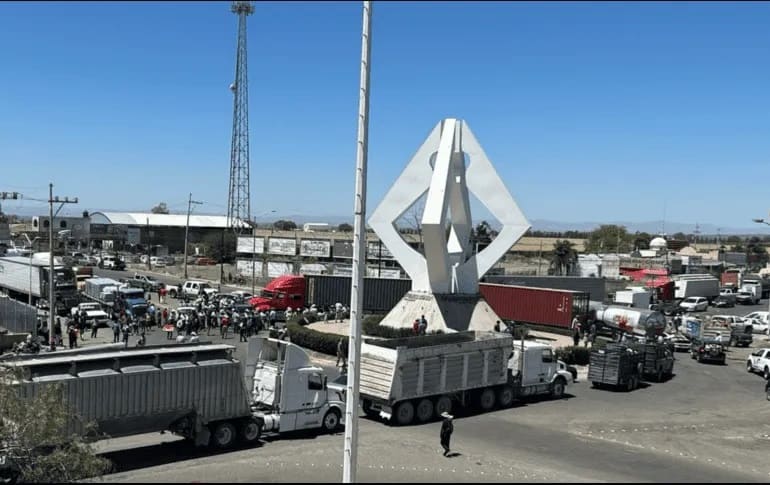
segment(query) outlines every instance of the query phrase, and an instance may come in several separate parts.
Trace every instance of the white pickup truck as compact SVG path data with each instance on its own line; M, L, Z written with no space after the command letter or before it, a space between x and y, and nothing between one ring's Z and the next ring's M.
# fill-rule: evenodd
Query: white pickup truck
M172 285L165 285L169 297L174 298L178 298L186 295L186 296L195 298L199 296L201 290L210 297L217 293L219 291L206 282L197 280L188 280L182 286Z
M770 348L761 348L750 354L747 361L747 371L751 373L754 372L761 372L763 376L766 380L770 379Z
M98 326L106 326L109 319L109 315L101 309L101 304L94 302L85 302L79 304L71 309L71 314L73 318L76 313L80 313L82 311L86 311L86 324L89 326L95 324Z

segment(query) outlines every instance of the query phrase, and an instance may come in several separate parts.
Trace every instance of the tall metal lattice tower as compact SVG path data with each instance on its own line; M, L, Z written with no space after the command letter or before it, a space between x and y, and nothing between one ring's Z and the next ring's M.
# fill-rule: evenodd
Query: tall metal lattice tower
M230 174L227 218L229 227L239 231L250 219L249 144L247 55L247 16L254 12L254 7L250 1L234 1L230 10L238 16L238 26L235 79L230 88L234 96L233 122L230 163Z

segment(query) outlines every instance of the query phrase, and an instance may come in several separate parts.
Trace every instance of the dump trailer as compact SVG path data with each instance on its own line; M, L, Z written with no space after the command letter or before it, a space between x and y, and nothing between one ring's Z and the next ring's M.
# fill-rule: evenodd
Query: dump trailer
M637 388L640 381L643 368L642 355L631 347L623 344L615 344L609 343L604 348L592 350L590 354L588 380L592 382L593 386L599 388L605 386L620 388L631 391Z
M83 294L88 299L96 302L107 308L111 308L115 300L118 289L122 284L114 279L97 277L85 280Z
M545 344L525 343L514 364L514 343L511 334L467 331L448 334L381 340L366 339L362 345L361 360L360 395L362 408L367 415L386 419L399 425L409 424L413 421L426 422L444 412L450 412L454 405L465 406L474 402L485 412L497 406L508 407L517 397L547 393L560 398L571 379L570 373L560 369L551 348Z

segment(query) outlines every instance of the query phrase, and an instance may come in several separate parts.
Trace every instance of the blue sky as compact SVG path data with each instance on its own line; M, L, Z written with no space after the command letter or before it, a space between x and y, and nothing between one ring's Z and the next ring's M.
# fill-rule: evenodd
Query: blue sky
M527 218L566 221L647 221L661 219L666 200L666 220L751 228L751 217L768 217L770 170L770 35L770 3L626 3L382 2L374 4L368 211L372 211L434 125L445 116L466 119ZM162 199L178 212L185 211L188 191L207 204L200 210L218 214L226 211L231 128L236 22L227 2L5 3L0 4L0 188L45 198L48 181L54 181L57 194L79 196L82 204L68 209L146 210ZM248 25L251 147L252 214L352 215L362 9L360 2L266 3L258 3ZM28 202L3 205L8 211L36 206Z

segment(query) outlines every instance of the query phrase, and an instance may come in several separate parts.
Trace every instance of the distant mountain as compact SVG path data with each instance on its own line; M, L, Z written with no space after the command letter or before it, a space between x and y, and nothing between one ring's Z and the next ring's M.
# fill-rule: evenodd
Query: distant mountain
M532 230L555 232L563 232L568 230L579 231L591 231L604 224L624 225L629 232L646 232L652 234L657 234L661 231L662 225L661 221L637 222L620 221L596 222L565 222L538 219L531 221ZM722 227L712 224L699 224L699 230L701 235L739 235L763 234L759 226L735 227ZM665 232L670 235L679 232L686 234L693 234L696 225L665 221Z

